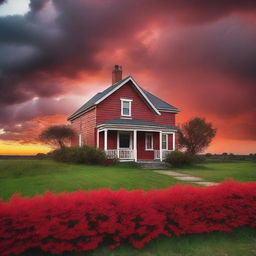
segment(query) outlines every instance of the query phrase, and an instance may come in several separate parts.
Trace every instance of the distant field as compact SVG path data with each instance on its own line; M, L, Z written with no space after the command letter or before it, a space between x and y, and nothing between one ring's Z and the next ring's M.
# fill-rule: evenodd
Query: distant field
M13 193L20 193L24 196L32 196L36 194L41 194L47 191L52 191L57 193L64 192L70 192L78 190L90 190L104 188L106 187L115 190L122 188L129 190L138 189L142 189L146 190L166 188L172 186L177 182L174 178L152 172L151 170L143 170L125 163L118 166L111 167L95 166L77 165L58 163L52 161L46 160L0 160L0 198L6 199L10 198Z
M254 162L249 162L235 161L237 162L216 163L212 163L200 164L189 167L178 169L176 170L180 172L181 172L200 177L206 180L220 182L227 179L234 179L234 180L243 182L254 181L256 182L256 163Z

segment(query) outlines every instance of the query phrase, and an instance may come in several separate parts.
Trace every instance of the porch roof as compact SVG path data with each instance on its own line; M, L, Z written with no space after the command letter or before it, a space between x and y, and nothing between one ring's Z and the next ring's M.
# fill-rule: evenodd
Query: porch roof
M137 119L113 119L102 123L97 126L98 128L102 127L109 127L107 126L114 127L119 127L124 126L122 127L127 127L136 128L134 127L141 128L146 128L146 127L155 129L155 128L167 130L177 131L177 127L175 126L167 126L160 124L143 120Z

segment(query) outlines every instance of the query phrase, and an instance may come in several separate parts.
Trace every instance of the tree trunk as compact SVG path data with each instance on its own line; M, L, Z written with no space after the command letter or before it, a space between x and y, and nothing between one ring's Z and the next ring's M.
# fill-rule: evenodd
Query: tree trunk
M65 146L62 140L58 140L58 143L61 149L65 148Z

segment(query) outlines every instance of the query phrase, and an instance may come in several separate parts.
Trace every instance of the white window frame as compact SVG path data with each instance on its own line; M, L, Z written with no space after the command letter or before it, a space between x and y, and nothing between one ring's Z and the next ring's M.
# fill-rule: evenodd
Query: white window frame
M131 99L126 99L122 98L120 99L121 101L121 116L127 117L131 117L131 110L132 112L131 105L133 104L131 104L133 100ZM124 102L128 102L129 106L129 114L128 115L123 113L123 108Z
M153 141L154 141L153 136L153 134L151 133L146 133L145 136L145 149L146 151L150 151L154 150ZM147 137L150 136L151 136L152 140L152 144L151 142L152 145L152 148L147 148Z
M168 134L162 134L162 150L168 150L168 136L169 138ZM166 138L166 148L163 147L163 139L164 135Z

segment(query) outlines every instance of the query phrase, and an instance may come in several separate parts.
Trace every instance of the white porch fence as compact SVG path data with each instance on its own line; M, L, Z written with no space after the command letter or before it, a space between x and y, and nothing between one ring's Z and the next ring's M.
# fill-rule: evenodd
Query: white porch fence
M134 159L134 150L126 149L118 149L120 150L114 149L110 149L112 150L105 150L107 158L112 159L116 158L123 159ZM154 159L160 159L160 150L154 150ZM173 150L163 150L162 153L162 158L165 159L167 154L171 152Z
M106 153L107 158L114 159L112 158L127 159L134 159L134 150L126 149L120 149L118 150L114 149L112 150L107 150L105 151Z
M160 150L154 150L154 159L160 159ZM162 158L165 159L167 154L171 152L173 150L162 150Z

